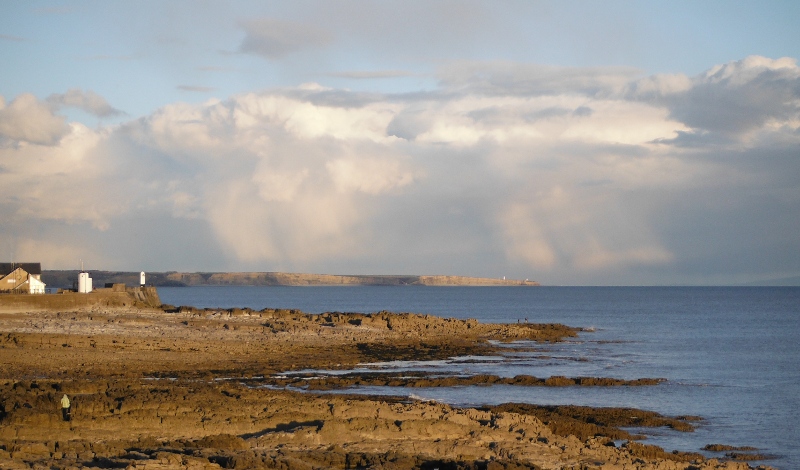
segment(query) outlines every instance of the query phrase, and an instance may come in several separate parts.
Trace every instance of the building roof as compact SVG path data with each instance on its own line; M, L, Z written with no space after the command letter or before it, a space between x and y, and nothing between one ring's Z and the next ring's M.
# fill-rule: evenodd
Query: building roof
M29 274L36 275L41 275L41 263L0 263L0 277L4 276L10 273L17 268L21 268Z

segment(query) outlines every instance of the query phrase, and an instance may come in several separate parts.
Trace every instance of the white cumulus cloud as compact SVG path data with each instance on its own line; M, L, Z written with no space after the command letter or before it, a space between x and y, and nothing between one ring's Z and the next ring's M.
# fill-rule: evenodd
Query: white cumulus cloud
M32 94L22 94L7 104L4 99L0 96L0 135L12 140L44 145L54 145L68 132L69 128L64 117L56 115L48 104L40 101Z
M161 269L187 268L213 260L222 269L511 275L551 282L671 282L687 271L719 279L724 273L701 273L697 263L712 267L736 252L739 273L790 272L800 253L796 235L800 218L799 166L798 68L793 60L753 58L713 67L696 77L669 75L646 77L626 68L556 68L507 63L445 65L439 89L414 94L362 93L310 84L238 95L198 104L172 103L140 119L97 129L66 122L46 103L24 94L0 109L0 182L1 240L31 250L19 237L42 244L52 263L65 263L70 255L57 249L58 236L69 236L69 247L85 239L102 248L109 263L131 263L139 245L158 244Z

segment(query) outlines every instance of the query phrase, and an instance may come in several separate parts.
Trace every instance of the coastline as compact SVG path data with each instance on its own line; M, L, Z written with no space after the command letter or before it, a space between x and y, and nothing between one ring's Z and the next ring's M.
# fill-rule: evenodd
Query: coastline
M520 407L455 408L443 404L385 397L341 396L277 389L265 379L287 371L324 368L345 370L360 363L397 358L429 359L490 352L490 340L558 341L578 331L562 325L490 324L412 314L337 314L307 315L295 310L195 309L187 306L167 313L157 308L95 306L76 310L3 314L0 335L0 363L9 365L0 380L3 408L0 419L0 467L29 468L39 464L62 469L100 462L116 468L357 468L359 458L365 467L420 468L433 462L454 468L536 468L747 469L748 463L707 459L698 454L670 454L634 440L612 446L621 422L598 431L596 410L574 421ZM60 422L57 401L63 392L74 398L73 422Z
M152 272L147 274L148 284L159 286L208 286L212 285L223 286L237 285L246 286L476 286L524 286L531 287L540 285L537 281L511 279L446 275L344 275L274 272ZM92 276L99 285L107 283L117 283L137 285L139 281L139 272L106 271L92 271ZM78 271L70 270L46 270L42 272L43 279L49 286L68 288L78 275Z

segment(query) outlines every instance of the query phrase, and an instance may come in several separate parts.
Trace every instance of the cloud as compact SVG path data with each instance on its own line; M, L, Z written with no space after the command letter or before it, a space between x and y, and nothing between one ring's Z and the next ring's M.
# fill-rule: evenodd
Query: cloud
M234 71L235 69L230 67L216 66L199 66L201 67L197 67L197 70L204 72L225 72Z
M149 117L123 126L121 144L135 146L159 163L150 170L155 182L175 179L191 183L172 186L161 184L155 187L153 197L165 201L190 201L208 222L221 243L238 259L245 262L271 261L277 263L297 262L316 257L336 257L354 250L354 228L371 213L362 195L376 196L412 185L415 173L400 153L386 145L391 139L384 133L388 115L385 104L348 108L318 105L278 93L238 95L227 101L209 102L201 106L171 105Z
M341 78L358 79L358 80L365 79L381 79L396 78L414 76L415 74L411 72L400 70L377 70L373 71L348 71L328 74L331 76Z
M527 96L548 95L564 93L598 96L607 95L617 91L627 85L631 79L642 74L639 70L628 67L571 67L549 66L534 64L523 64L505 61L484 62L464 61L456 61L439 68L437 75L444 88L488 95L518 95Z
M341 192L358 191L370 194L376 195L412 184L418 176L412 171L402 169L402 165L397 159L379 159L361 156L346 158L341 158L327 162L326 167L337 190Z
M50 266L61 266L75 269L79 268L82 259L88 262L87 269L98 269L107 264L110 260L101 253L93 252L90 247L84 246L80 242L76 243L62 239L44 239L31 237L20 240L15 245L15 256L19 259L31 259L42 263L46 270Z
M89 90L85 91L76 88L72 88L63 94L52 94L47 98L47 102L56 107L74 107L99 117L109 117L124 114L122 111L114 108L101 96Z
M303 184L310 174L308 167L292 172L285 172L268 168L264 168L254 174L252 181L258 186L258 195L264 200L269 202L276 201L290 202L295 200Z
M322 47L331 43L332 37L330 33L325 30L309 24L298 23L268 18L264 18L255 20L243 21L239 24L245 31L245 36L239 47L240 52L259 55L271 60L281 59L287 55L304 49Z
M54 114L51 106L39 100L31 94L21 94L6 106L4 98L0 97L0 136L13 140L43 145L54 145L68 132L69 128L64 117L58 116Z
M109 263L134 263L135 248L156 240L164 270L173 266L239 269L339 272L443 273L516 276L552 283L675 283L695 272L698 280L779 272L785 276L796 272L800 210L796 174L800 174L800 121L796 114L796 67L792 61L751 59L714 68L694 78L677 75L642 77L627 68L551 68L507 63L469 64L461 77L447 64L438 89L412 94L362 93L310 84L238 95L198 104L173 103L137 120L93 130L54 115L51 107L29 95L0 110L4 138L23 143L22 122L41 127L49 119L66 126L37 140L48 145L0 145L1 218L6 222L0 233L35 233L56 262L65 262L69 255L52 247L58 233L69 232L71 238L128 247L105 255ZM692 107L689 96L713 89L719 98L706 100L707 111ZM755 116L744 118L723 115L735 107L731 102L752 105ZM165 225L175 237L157 236ZM125 233L135 230L138 246ZM46 119L30 119L37 111Z
M20 145L0 149L0 160L6 164L7 171L0 176L0 184L8 191L0 201L0 205L13 209L10 220L36 220L70 224L77 223L87 223L98 230L107 230L111 217L121 210L130 208L130 200L126 197L134 192L125 193L125 184L114 180L119 176L118 169L109 165L112 161L104 160L98 149L103 143L105 133L91 130L80 124L70 123L67 131L58 141L48 145Z
M671 75L661 74L646 77L636 80L626 87L626 91L629 97L637 99L657 99L663 96L669 96L687 92L692 88L692 80L687 76L680 74L673 74Z
M771 59L758 56L751 56L744 59L713 67L704 73L692 78L677 75L644 78L630 86L631 96L663 105L670 111L671 118L684 122L698 137L710 132L717 142L720 138L744 141L750 137L752 132L771 124L791 123L800 120L800 69L793 58ZM694 138L698 142L709 140Z
M180 85L176 87L176 88L182 91L195 92L204 93L211 92L216 89L212 87L192 85Z
M135 55L117 55L99 54L97 55L87 56L82 58L82 60L91 61L129 61L139 59L141 58L141 56Z
M11 35L1 34L0 35L0 40L10 41L15 42L24 42L25 38L20 37Z
M285 96L306 101L315 105L327 107L357 108L380 102L384 102L388 97L384 94L364 92L354 92L349 90L326 88L314 83L309 83L296 88L282 90Z
M407 108L393 116L392 120L388 123L386 131L388 135L411 141L415 140L417 136L426 132L433 124L432 116L421 107Z
M633 238L633 248L616 246L617 224L602 224L602 198L572 194L588 180L604 179L614 185L638 187L665 179L655 168L670 166L639 157L648 150L634 151L613 147L621 142L645 148L656 136L671 136L681 125L666 119L666 111L639 103L594 98L587 107L587 96L487 97L470 94L435 94L427 101L378 96L363 102L355 93L309 85L296 89L243 95L201 106L170 105L137 125L137 141L193 174L191 200L198 201L221 243L243 262L267 261L288 266L370 256L376 243L364 238L379 230L374 224L379 212L397 215L388 230L407 233L406 226L433 233L448 233L443 221L453 216L429 211L408 214L402 207L440 198L436 193L454 185L452 199L487 197L484 222L472 221L483 228L494 227L508 257L545 270L568 266L574 269L597 271L609 266L662 264L671 260L669 252L645 234ZM587 142L580 151L589 155L559 171L542 171L540 163L551 159L550 152L570 152L568 148L559 149L559 141ZM562 214L582 205L582 214L597 214L593 229L583 237L573 235L587 229L582 217L564 225ZM398 136L399 123L410 116L418 121L414 136ZM452 180L453 166L466 165L465 156L477 152L476 160ZM567 202L542 204L542 196L560 191ZM500 217L495 221L490 207L515 206L516 212L499 211ZM452 163L445 168L434 164L444 151ZM532 184L545 191L533 197L525 190ZM489 234L473 234L465 239L486 240ZM321 94L341 96L340 100L320 99ZM344 102L359 102L357 106L340 106ZM639 164L631 162L625 153L631 153ZM467 242L460 250L476 249ZM525 152L533 145L540 150Z
M538 222L532 217L525 206L517 203L511 205L499 216L499 221L504 230L504 236L507 244L506 252L509 257L521 260L527 264L540 267L540 269L550 269L554 267L557 261L557 254L549 236L543 232L543 224Z

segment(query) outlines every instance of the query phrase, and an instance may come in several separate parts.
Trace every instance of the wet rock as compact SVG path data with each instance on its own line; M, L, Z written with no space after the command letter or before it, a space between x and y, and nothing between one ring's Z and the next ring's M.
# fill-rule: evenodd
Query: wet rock
M757 451L758 449L754 447L746 446L734 446L719 444L710 444L705 446L704 446L703 450L715 452L736 451Z
M731 452L726 452L725 456L734 460L741 461L757 461L770 460L776 457L765 454L755 453Z

